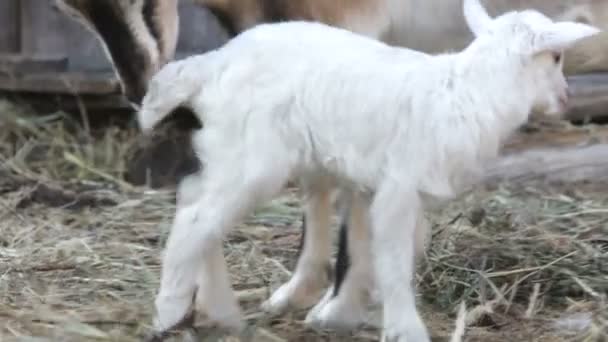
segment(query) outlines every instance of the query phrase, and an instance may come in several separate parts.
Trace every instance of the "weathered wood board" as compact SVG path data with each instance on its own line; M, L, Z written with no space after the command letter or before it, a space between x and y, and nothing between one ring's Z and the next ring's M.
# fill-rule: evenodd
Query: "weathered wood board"
M18 52L20 48L19 31L20 33L20 21L16 19L19 15L19 5L18 0L2 0L0 3L0 52L13 53Z
M41 54L33 55L30 56L22 54L0 54L0 72L10 75L11 74L20 74L24 73L28 74L35 73L52 71L57 72L63 72L67 70L68 62L67 57L49 56L45 56Z
M18 92L23 91L45 93L67 94L71 95L84 94L107 95L116 94L120 92L119 83L112 72L97 72L93 73L71 72L59 72L45 71L43 72L16 74L6 74L0 73L0 89L5 90Z

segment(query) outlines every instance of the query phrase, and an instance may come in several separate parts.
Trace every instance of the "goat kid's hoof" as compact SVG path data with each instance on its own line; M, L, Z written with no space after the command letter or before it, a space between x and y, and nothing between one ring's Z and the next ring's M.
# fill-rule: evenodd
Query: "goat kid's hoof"
M429 339L418 339L404 336L404 335L395 336L391 336L383 335L382 339L379 341L384 342L431 342L431 340Z
M381 342L432 342L427 331L423 326L422 329L411 329L410 331L398 333L389 331L390 332L383 332Z
M304 309L312 306L319 298L323 289L321 285L311 283L291 281L282 285L273 293L269 299L262 303L261 308L263 311L271 315L279 315L293 309Z
M261 305L261 310L268 314L272 316L276 316L281 315L288 311L297 307L297 305L294 305L287 296L283 293L277 293L281 288L275 292L268 300L264 301Z
M216 315L196 314L194 325L195 328L203 328L206 330L214 330L229 334L240 334L246 329L247 325L245 321L243 316L239 312L231 314L220 316Z
M193 296L182 296L162 295L158 295L155 301L157 314L154 320L154 330L161 334L174 329L179 326L183 326L184 323L192 320L193 300Z
M366 313L364 309L361 305L352 303L344 303L335 299L333 299L316 306L307 314L305 321L305 325L316 330L329 330L346 332L356 330L365 324L365 319Z
M155 319L155 329L149 334L143 338L143 342L161 342L179 331L183 329L187 329L193 327L194 319L194 315L191 311L187 316L185 316L182 320L171 327L164 329L159 328L158 318Z

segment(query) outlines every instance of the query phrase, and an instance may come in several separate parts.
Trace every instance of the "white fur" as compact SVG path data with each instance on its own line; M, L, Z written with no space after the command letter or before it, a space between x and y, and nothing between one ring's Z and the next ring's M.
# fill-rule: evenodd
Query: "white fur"
M234 38L221 49L166 65L152 80L139 115L141 129L148 130L179 104L190 106L206 127L193 136L193 144L205 167L197 200L178 209L163 259L160 291L156 301L158 313L157 328L166 329L176 324L189 309L188 299L197 294L196 310L207 314L222 326L237 327L240 315L229 284L226 265L221 254L221 240L235 224L257 206L275 196L290 178L312 180L328 177L334 186L348 187L371 202L367 209L371 231L371 265L383 307L383 327L389 341L429 341L428 333L416 309L413 279L417 224L428 201L449 199L476 180L484 160L495 156L503 140L525 121L533 109L556 114L564 110L566 87L560 63L554 63L553 54L597 30L585 26L569 27L579 33L564 32L539 13L530 11L503 15L475 30L483 33L462 53L411 58L416 52L388 46L371 39L321 24L302 22L261 25ZM479 18L487 15L476 0L464 0L468 23L479 23ZM548 32L561 34L549 51L539 51L538 39Z

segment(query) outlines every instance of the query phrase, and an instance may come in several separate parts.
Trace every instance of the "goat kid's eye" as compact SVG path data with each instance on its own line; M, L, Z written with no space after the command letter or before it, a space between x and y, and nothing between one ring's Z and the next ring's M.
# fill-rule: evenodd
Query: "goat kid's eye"
M555 64L559 64L561 61L562 57L562 53L553 53L553 57Z

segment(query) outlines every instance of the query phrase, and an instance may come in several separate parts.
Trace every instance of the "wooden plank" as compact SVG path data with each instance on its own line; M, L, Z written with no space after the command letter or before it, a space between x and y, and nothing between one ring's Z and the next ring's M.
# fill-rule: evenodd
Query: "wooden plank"
M55 71L67 71L68 62L67 58L55 57L51 56L47 57L41 55L33 56L28 56L21 54L8 54L0 53L0 72L11 73L33 73Z
M22 43L21 53L33 55L40 53L48 55L65 55L65 51L67 47L64 37L62 36L63 30L61 30L65 18L60 18L52 12L50 1L26 0L21 0L20 21L21 19L21 45Z
M106 119L119 118L125 115L131 115L133 112L133 108L123 95L117 94L103 94L99 95L83 94L76 96L69 94L16 92L4 91L0 90L0 98L5 98L17 102L26 103L33 108L34 112L39 113L49 113L59 111L63 111L80 116L83 104L87 112L92 128L99 122L104 123Z
M52 8L50 1L28 0L21 0L22 40L22 53L34 56L38 55L64 57L68 57L68 68L72 71L111 71L111 66L98 39L82 25L64 14Z
M19 51L20 47L20 38L19 34L20 30L19 9L19 0L2 0L0 3L0 52L15 53Z
M110 94L120 94L120 89L119 82L112 73L90 73L68 72L44 72L46 73L14 74L0 73L0 89L8 91L23 92L53 93L60 94L95 94L101 95Z

